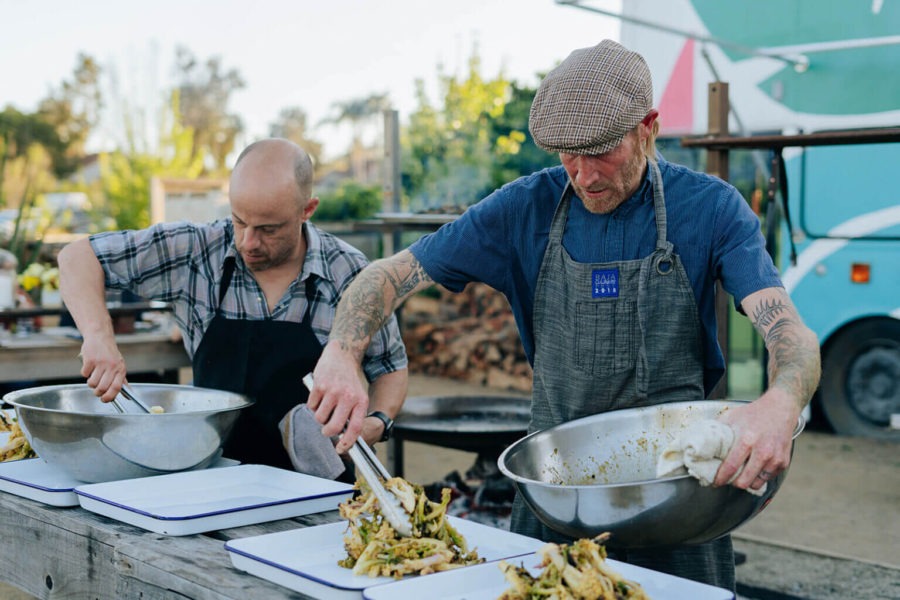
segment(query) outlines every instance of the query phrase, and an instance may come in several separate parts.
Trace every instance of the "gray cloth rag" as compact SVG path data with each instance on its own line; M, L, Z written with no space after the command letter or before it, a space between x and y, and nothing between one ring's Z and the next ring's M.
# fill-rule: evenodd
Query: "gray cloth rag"
M657 477L660 478L688 473L699 480L701 486L710 486L714 480L719 467L730 450L734 440L734 432L727 424L711 419L705 419L693 423L687 427L675 441L664 450L657 463ZM746 491L755 495L761 495L767 490L767 483L758 489L747 488ZM730 483L739 476L743 468L742 466L729 482Z
M296 471L314 476L335 480L345 469L345 465L334 447L336 439L328 438L321 433L322 425L316 421L312 412L304 403L289 411L279 423L279 428L284 446Z

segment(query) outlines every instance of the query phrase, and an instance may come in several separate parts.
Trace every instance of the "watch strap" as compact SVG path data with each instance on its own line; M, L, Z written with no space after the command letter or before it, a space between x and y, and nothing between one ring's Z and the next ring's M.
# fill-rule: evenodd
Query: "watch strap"
M384 426L384 430L380 441L387 441L391 436L393 425L393 419L381 411L372 411L366 417L374 417L382 421Z

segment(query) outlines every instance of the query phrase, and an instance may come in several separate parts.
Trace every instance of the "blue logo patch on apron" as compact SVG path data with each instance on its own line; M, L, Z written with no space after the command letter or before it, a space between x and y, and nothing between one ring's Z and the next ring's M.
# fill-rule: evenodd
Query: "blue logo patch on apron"
M596 269L592 271L592 298L611 297L619 297L619 273L618 268L614 269Z

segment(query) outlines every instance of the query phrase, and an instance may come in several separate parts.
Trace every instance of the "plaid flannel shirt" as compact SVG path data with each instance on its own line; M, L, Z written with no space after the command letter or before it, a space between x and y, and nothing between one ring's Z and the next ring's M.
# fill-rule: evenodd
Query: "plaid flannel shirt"
M236 263L234 273L220 310L227 319L302 321L307 308L306 279L312 275L315 291L310 312L312 330L323 345L327 342L341 293L368 262L362 253L342 240L308 223L304 225L308 248L301 274L290 286L271 313L261 289L235 249L233 225L229 218L206 224L183 222L157 224L143 230L113 231L90 236L90 243L103 269L107 288L129 290L143 298L171 303L176 321L182 332L187 353L192 358L216 312L220 283L225 259L234 255ZM363 370L368 380L407 367L407 358L396 319L393 315L389 322L374 335L363 362Z

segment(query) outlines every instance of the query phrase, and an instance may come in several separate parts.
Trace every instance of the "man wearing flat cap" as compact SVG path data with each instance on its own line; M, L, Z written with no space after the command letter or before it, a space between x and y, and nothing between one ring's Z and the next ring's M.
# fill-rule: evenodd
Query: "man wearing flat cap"
M529 127L537 145L559 155L562 164L511 182L468 209L462 216L390 258L377 261L361 272L343 295L329 341L315 371L316 389L309 399L328 435L339 432L349 409L365 415L366 397L354 374L371 336L407 297L435 283L459 292L470 282L485 282L507 296L534 373L531 432L603 411L706 398L724 373L724 358L716 338L715 283L718 279L763 337L770 356L768 390L755 401L722 417L734 432L734 442L712 483L757 491L789 465L792 430L819 381L818 341L799 317L764 246L758 220L735 188L719 179L668 162L656 154L655 139L659 126L649 69L641 56L608 39L596 46L577 50L545 77L532 104ZM609 541L611 554L630 563L734 589L734 560L729 536L705 544L658 549L616 551L614 538ZM512 530L549 541L569 541L541 524L518 497L512 520Z

